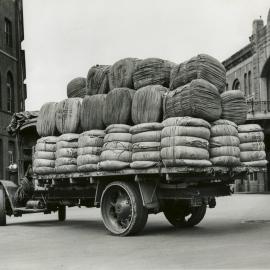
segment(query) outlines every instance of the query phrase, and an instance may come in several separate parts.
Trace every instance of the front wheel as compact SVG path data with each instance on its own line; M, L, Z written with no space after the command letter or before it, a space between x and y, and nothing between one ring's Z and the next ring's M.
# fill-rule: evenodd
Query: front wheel
M66 206L64 205L59 205L58 208L58 220L61 221L65 221L66 219Z
M5 192L2 186L0 186L0 226L5 226L6 224L6 215L5 198Z
M165 206L163 210L165 216L168 221L174 226L179 228L188 227L192 227L196 225L201 222L201 221L204 217L206 212L206 205L204 204L198 207L192 207L186 204L179 201L169 202L165 203Z
M132 235L136 234L143 229L147 221L148 215L148 211L143 205L142 199L140 194L135 184L127 182L112 182L107 186L103 192L101 200L101 212L103 220L104 225L111 233L115 235L122 236Z

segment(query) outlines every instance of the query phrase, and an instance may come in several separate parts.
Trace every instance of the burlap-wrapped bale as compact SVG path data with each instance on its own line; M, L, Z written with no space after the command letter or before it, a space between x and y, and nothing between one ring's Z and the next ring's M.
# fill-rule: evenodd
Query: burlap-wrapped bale
M210 130L211 125L206 121L202 119L189 117L172 117L174 118L169 118L163 121L164 128L161 133L161 155L162 161L164 165L169 167L186 166L197 166L201 167L210 166L208 146L209 146Z
M249 124L245 125L239 125L238 128L240 143L240 159L243 164L247 166L256 167L266 166L267 162L266 157L264 141L264 135L263 130L261 126L257 124Z
M239 146L240 142L238 134L237 126L234 122L227 120L222 119L215 121L212 125L211 130L210 147L210 160L214 166L227 166L232 167L240 165L240 150Z
M68 133L74 133L79 132L80 128L79 124L80 120L81 105L82 99L80 98L69 98L71 99L66 99L62 101L57 104L56 113L56 125L57 129L61 134Z
M229 120L234 122L237 124L242 124L246 121L247 113L248 109L245 97L242 91L238 90L230 90L221 94L221 98L222 112L221 118Z
M115 88L127 87L128 88L134 89L133 76L136 67L140 60L136 58L125 58L118 61L111 66L109 74L109 80L110 90L112 90Z
M132 121L136 124L152 122L158 122L162 120L163 112L162 108L163 106L163 97L165 93L166 93L168 89L162 86L158 85L149 85L138 89L134 95L132 103Z
M82 98L87 94L86 87L86 79L82 77L77 77L70 81L67 85L67 96L68 98L77 97Z
M141 88L148 85L161 85L167 87L169 86L171 69L175 66L175 64L169 61L160 59L158 58L149 58L139 62L136 67L134 74L133 73L134 88L137 89Z
M164 119L171 117L178 117L189 116L204 119L211 122L216 120L220 118L222 110L221 107L221 100L220 95L216 87L212 84L204 80L200 79L196 79L190 83L180 87L173 91L171 91L165 96L164 101L164 107L163 109Z
M155 130L153 131L147 131L139 133L132 135L132 143L145 142L160 142L161 140L161 130Z
M56 134L57 133L56 122L56 113L57 103L55 102L49 102L42 105L42 106L39 112L39 115L37 119L36 129L39 135L39 136L43 137L44 136L52 136Z
M131 119L131 111L132 101L135 91L128 88L115 88L107 94L105 101L105 105L103 111L103 121L106 126L108 126L112 124L129 124L132 122Z
M130 129L131 126L130 125L122 124L112 124L105 129L106 134L115 133L128 133Z
M108 75L110 70L110 66L106 65L97 65L92 67L91 67L88 72L86 80L87 84L87 95L106 94L109 92L109 80Z
M103 108L105 104L105 101L106 95L101 94L97 94L99 95L85 96L82 102L80 117L80 124L83 131L84 131L95 129L102 130L106 127L105 126L103 122Z
M192 80L199 79L203 79L207 81L216 86L220 94L225 90L226 80L226 70L224 66L216 59L208 55L204 54L200 54L194 57L187 61L173 67L171 71L170 80L170 89L175 89L186 84L191 82Z

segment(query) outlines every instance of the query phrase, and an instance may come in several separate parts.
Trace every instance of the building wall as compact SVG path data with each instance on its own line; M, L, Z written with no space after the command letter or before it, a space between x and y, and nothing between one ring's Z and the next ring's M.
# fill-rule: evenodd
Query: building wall
M23 13L21 0L1 0L0 3L0 94L1 92L0 99L0 177L5 179L12 178L7 169L10 159L9 151L12 151L14 159L16 159L16 155L15 138L8 135L6 128L10 121L13 113L24 110L26 94L26 88L24 84L25 74L25 66L24 51L21 50L21 43L24 37L23 30ZM13 100L14 106L14 111L8 111L7 73L10 73L13 80L14 96ZM12 30L12 45L11 47L6 44L5 25L5 19L7 19L11 22Z

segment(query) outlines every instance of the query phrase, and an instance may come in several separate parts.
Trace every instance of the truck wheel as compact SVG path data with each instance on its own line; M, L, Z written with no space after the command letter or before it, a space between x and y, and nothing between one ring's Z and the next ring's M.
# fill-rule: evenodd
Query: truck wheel
M166 218L172 225L179 228L188 227L192 227L198 224L204 218L206 211L206 206L204 203L202 206L196 207L191 207L187 205L180 203L175 202L177 203L169 203L165 204L163 211Z
M66 206L62 205L59 205L58 208L58 220L61 221L65 221L66 219Z
M6 216L5 199L5 192L2 186L0 186L0 226L5 226L6 224Z
M135 235L143 229L147 221L148 215L148 211L143 205L142 199L140 194L137 188L133 183L125 182L112 182L107 186L103 192L101 199L101 212L104 224L107 229L113 234L119 236Z

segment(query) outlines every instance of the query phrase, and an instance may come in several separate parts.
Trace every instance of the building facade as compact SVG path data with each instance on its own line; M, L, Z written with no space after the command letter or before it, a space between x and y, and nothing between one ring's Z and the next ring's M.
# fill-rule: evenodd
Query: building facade
M265 138L264 139L267 159L270 163L270 11L269 9L266 25L262 19L253 20L252 31L248 44L223 62L224 65L227 71L226 75L227 79L227 83L226 88L234 90L239 89L244 92L248 102L248 113L247 122L260 124L264 129ZM268 164L267 171L266 173L257 173L242 181L237 182L236 186L239 191L259 192L270 191L270 164Z
M24 39L23 12L22 0L0 0L0 179L11 179L12 177L7 168L12 161L16 162L16 148L15 139L9 136L6 130L6 128L9 123L14 112L22 111L25 109L26 89L26 85L23 83L26 77L25 62L25 55L24 50L21 49L21 43Z

